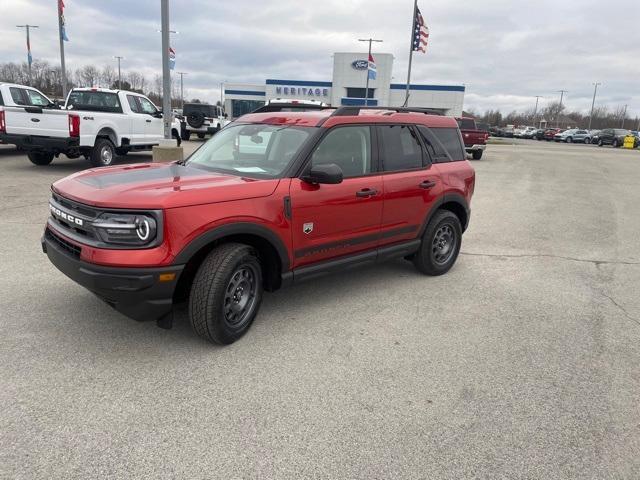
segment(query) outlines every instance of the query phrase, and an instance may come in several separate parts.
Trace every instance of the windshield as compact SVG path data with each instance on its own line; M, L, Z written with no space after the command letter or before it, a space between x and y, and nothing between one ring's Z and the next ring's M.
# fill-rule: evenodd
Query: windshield
M259 178L276 178L282 174L301 147L314 131L312 127L279 126L260 124L240 124L226 127L214 136L192 155L187 161L187 165L214 171L251 176L255 176Z

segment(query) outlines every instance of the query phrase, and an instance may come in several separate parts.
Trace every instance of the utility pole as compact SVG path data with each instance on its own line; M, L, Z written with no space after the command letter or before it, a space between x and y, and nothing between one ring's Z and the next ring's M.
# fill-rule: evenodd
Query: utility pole
M31 69L32 59L30 41L30 28L38 28L40 27L37 25L24 24L26 25L17 25L16 28L25 28L26 32L27 52L28 66L29 86L33 86L32 83L32 71Z
M124 58L123 56L114 56L113 58L117 59L118 65L118 89L122 89L121 76L121 60L125 59Z
M624 128L625 121L626 117L628 104L627 106L625 103L624 108L623 114L622 116L621 129L625 129Z
M163 112L164 134L164 138L168 140L171 139L171 123L172 119L171 102L171 82L169 60L170 37L169 20L169 0L161 0L161 15L162 59L163 85Z
M184 99L183 80L183 76L189 74L186 72L176 72L179 76L180 74L180 85L181 105L181 109L184 109Z
M559 118L561 114L562 110L563 95L569 91L564 90L560 90L557 92L561 93L558 111L558 114L556 120L556 126L559 127Z
M373 39L372 37L367 39L358 39L358 41L363 42L368 42L368 46L367 69L367 75L365 93L365 106L368 106L369 100L368 94L369 90L369 75L370 77L369 70L369 60L371 57L372 42L377 42L382 44L383 40Z
M596 96L598 86L602 84L600 82L596 82L592 84L594 85L594 91L593 96L591 109L589 118L588 129L589 130L591 129L593 114Z
M533 121L535 125L536 120L538 107L539 99L544 97L540 96L535 96L536 100L535 109L534 107Z

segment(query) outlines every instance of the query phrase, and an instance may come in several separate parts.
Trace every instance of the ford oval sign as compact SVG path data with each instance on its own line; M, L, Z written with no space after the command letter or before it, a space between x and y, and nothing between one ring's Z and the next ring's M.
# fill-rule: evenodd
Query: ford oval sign
M357 70L366 70L368 67L368 62L365 60L356 60L352 62L352 67Z

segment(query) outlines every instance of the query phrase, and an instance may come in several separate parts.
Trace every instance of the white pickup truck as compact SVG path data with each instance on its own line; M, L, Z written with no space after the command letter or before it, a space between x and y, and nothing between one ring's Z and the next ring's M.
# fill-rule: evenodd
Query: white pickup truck
M0 84L0 142L13 144L26 151L31 162L37 165L47 165L61 153L75 159L82 155L90 161L93 166L109 166L117 155L126 155L129 151L149 150L163 140L163 123L162 114L148 98L138 93L126 91L95 88L77 88L71 90L62 109L37 90L26 86L11 84ZM176 122L172 122L172 136L180 143L180 125Z

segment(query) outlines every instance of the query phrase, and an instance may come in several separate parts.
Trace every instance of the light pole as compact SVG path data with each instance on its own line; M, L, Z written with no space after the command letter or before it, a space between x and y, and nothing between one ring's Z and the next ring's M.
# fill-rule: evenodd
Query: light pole
M369 60L371 57L371 50L372 42L382 43L384 41L377 39L369 38L367 39L358 39L358 41L363 42L368 42L368 47L367 68L367 72L365 94L365 106L367 106L369 102L368 92L369 90Z
M163 110L164 138L168 140L171 139L171 123L172 119L171 104L171 83L169 59L170 38L169 19L169 0L161 0L161 21L162 53L163 90L163 102L162 100Z
M125 59L124 58L123 56L114 56L115 59L117 59L118 67L118 89L122 89L121 78L121 60Z
M561 93L560 98L559 106L558 108L558 112L556 120L556 126L559 127L559 118L561 114L562 110L563 95L569 91L564 90L560 90L557 92Z
M534 109L533 119L534 125L536 120L538 107L539 99L544 97L540 96L535 96L536 100L535 108Z
M623 114L622 116L621 129L625 129L624 128L625 121L626 117L628 104L627 106L625 103L624 108Z
M181 105L181 109L184 109L184 99L183 80L183 76L189 74L186 72L176 72L179 76L180 74L180 85Z
M593 114L596 96L598 86L602 84L600 82L596 82L592 84L594 85L594 91L593 96L591 109L589 118L588 129L589 130L591 129L592 121Z
M26 25L16 25L17 28L26 28L26 36L28 59L28 66L29 86L33 86L32 83L32 71L31 69L32 59L30 43L30 28L40 28L36 25L24 24Z

